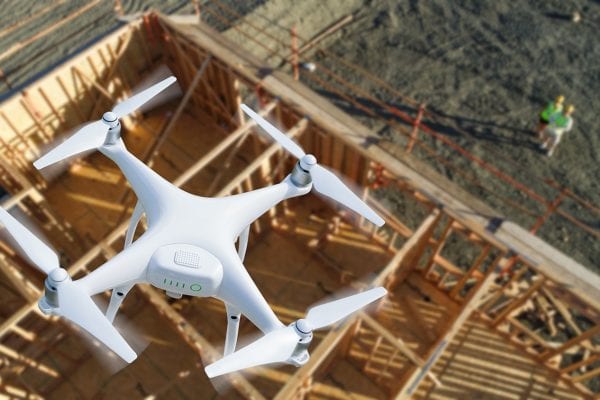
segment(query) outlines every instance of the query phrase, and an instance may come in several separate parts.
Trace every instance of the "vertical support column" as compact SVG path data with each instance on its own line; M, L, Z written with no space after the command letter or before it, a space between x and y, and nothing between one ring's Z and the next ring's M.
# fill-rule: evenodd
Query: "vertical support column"
M234 74L228 66L227 73L227 78L229 82L229 87L231 92L229 96L233 99L235 110L235 117L238 124L238 128L245 124L246 119L245 115L241 109L242 100L241 91L241 85L240 81Z
M419 131L422 118L424 113L425 106L426 105L422 103L419 107L417 116L413 123L413 130L412 130L409 142L406 148L406 152L410 153L412 150L416 141L417 135Z
M299 58L297 38L297 30L295 25L290 29L291 37L291 42L292 60L293 72L293 76L295 80L299 80L299 66L298 68Z
M200 5L198 0L193 0L191 1L193 6L195 15L200 19L201 18L201 14Z
M122 17L124 14L124 12L121 0L115 0L114 3L114 8L115 12L118 17Z

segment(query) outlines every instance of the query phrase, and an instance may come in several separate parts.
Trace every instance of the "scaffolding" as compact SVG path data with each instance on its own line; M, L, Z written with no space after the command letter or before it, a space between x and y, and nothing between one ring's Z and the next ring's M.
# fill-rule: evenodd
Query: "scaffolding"
M478 397L572 399L598 397L600 387L595 378L600 372L599 277L523 228L498 218L493 210L442 178L400 146L381 142L376 134L285 73L276 70L200 21L150 13L120 29L0 105L1 144L0 185L12 195L2 206L29 219L61 254L61 262L75 279L86 274L120 251L135 199L118 170L98 153L62 166L49 179L30 166L63 132L98 117L164 64L177 76L183 95L179 100L125 120L125 140L135 154L176 185L202 196L225 196L267 185L284 176L293 163L278 146L263 139L238 109L243 99L274 121L320 160L363 188L362 197L385 219L382 229L314 197L284 201L253 224L247 260L248 270L283 323L294 321L310 304L349 285L355 290L383 284L391 294L365 312L350 317L331 330L315 335L310 361L301 368L264 366L223 378L232 389L226 394L233 398L474 398ZM0 394L20 398L99 398L104 397L197 398L199 392L215 397L216 391L203 372L203 365L218 358L225 331L224 309L219 302L207 299L170 300L151 286L138 285L125 302L121 313L144 330L149 345L136 362L114 375L92 355L104 350L91 350L76 328L37 311L43 278L10 245L0 241L0 269L3 275L0 338ZM421 119L417 117L410 143L416 144ZM247 321L241 328L242 336L256 332Z

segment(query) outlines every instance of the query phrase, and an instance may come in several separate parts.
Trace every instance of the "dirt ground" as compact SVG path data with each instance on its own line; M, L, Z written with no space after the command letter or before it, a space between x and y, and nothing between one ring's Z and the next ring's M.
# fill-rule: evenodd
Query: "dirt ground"
M594 204L600 204L598 155L600 139L596 133L595 113L600 107L600 100L593 94L600 89L600 45L597 40L600 23L600 2L591 0L457 1L432 0L426 1L355 0L338 2L274 0L253 2L220 1L242 15L247 14L264 25L279 25L287 43L289 39L288 27L297 25L301 37L307 38L344 14L355 14L355 21L323 43L327 51L309 53L307 57L344 77L349 82L368 91L381 100L415 115L416 111L406 98L426 103L431 114L425 120L430 126L548 199L558 194L543 181L551 178ZM0 66L12 85L18 87L119 24L114 14L112 1L103 1L43 40L39 40L0 62ZM515 205L540 214L545 208L509 186L500 183L449 148L424 136L424 140L459 169L450 169L431 159L434 168L485 201L504 215L526 227L532 226L536 217L519 210ZM61 1L53 11L5 33L17 21L25 20L53 3L9 0L0 16L0 51L5 51L90 2L82 0ZM533 132L540 109L559 93L576 106L574 130L566 135L552 159L544 155ZM564 219L554 218L539 231L540 236L589 267L596 268L600 245L593 235L583 233ZM174 0L162 1L131 0L122 2L127 14L154 8L165 12L192 13L192 1ZM319 92L381 133L387 139L401 142L405 139L398 133L382 127L380 121L366 118L360 111L331 92L315 87ZM401 96L384 91L339 63L331 54L335 54L389 83ZM567 201L560 207L597 230L600 225L599 216ZM219 9L212 0L202 3L203 19L220 29L224 29L223 21L207 11ZM579 23L571 22L570 17L575 10L583 16ZM422 159L430 159L418 146L414 153ZM7 86L2 82L0 97L8 94ZM378 109L380 117L391 118L388 113ZM328 79L317 69L320 79Z
M3 0L0 15L0 55L14 48L18 51L11 51L9 57L0 59L0 66L11 87L17 88L46 73L52 68L90 45L104 35L125 24L116 18L113 1L99 0L59 0L33 1ZM130 14L151 9L155 9L165 12L191 13L193 9L190 1L176 0L126 0L121 2L125 13ZM50 27L89 4L90 8L77 17L69 21L50 33L36 40L32 38L37 34L50 29ZM9 94L9 89L4 81L0 86L0 100ZM20 43L28 45L16 48Z
M543 179L553 179L595 204L600 204L600 166L600 138L597 133L596 113L600 106L600 99L595 94L600 88L600 44L597 39L600 22L600 4L596 1L453 1L436 0L428 2L369 0L363 2L360 20L346 29L328 49L389 83L404 95L424 103L439 118L426 120L430 125L479 157L502 169L533 190L551 199L557 193L543 183ZM533 131L540 109L560 93L576 107L574 129L565 135L554 156L550 158L543 153ZM598 240L591 235L581 234L564 220L551 220L538 234L589 267L598 268L596 260L600 250ZM495 193L529 209L543 210L506 185L494 184L487 175L449 149L429 141L436 149L476 180L492 188ZM471 186L454 171L434 162L436 169L450 179L469 189L508 217L528 227L535 220L509 206L499 197ZM401 99L378 90L370 82L349 73L325 53L316 58L352 83L366 89L388 103L404 108ZM597 229L600 225L599 217L567 202L563 208ZM571 23L570 16L576 10L583 16L579 23ZM337 101L339 105L358 115L357 110L342 101ZM383 134L395 141L398 135L384 130Z

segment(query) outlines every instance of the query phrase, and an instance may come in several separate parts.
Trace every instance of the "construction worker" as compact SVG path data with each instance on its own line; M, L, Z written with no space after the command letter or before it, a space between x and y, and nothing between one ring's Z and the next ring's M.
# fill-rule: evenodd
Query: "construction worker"
M548 126L551 116L556 113L563 111L564 96L560 95L556 97L554 102L549 103L545 109L540 113L540 117L539 124L537 129L538 139L546 139L544 136L544 129Z
M563 134L571 130L573 125L573 120L572 115L576 108L572 105L569 105L564 112L554 113L550 118L549 123L545 129L544 132L546 139L541 146L542 149L547 149L547 154L549 157L553 155L556 147L560 141Z

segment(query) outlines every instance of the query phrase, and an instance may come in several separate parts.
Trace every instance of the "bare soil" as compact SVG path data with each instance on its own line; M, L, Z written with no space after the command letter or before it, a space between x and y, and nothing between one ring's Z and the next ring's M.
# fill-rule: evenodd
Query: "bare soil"
M600 22L600 3L596 1L535 0L525 1L405 1L365 0L359 13L363 18L346 29L328 49L389 83L404 95L426 104L436 118L427 117L424 121L474 154L498 167L531 189L551 200L558 192L544 183L545 178L555 180L595 204L600 204L600 139L597 128L597 112L600 108L600 99L596 94L600 88L600 44L597 39ZM499 184L486 173L438 142L428 140L443 156L455 164L474 181L492 190L484 191L454 171L433 160L432 164L441 173L483 199L511 219L528 228L536 220L508 204L507 200L528 209L543 213L543 209L510 186ZM558 94L566 95L567 103L576 105L574 129L564 136L554 156L550 158L544 154L534 133L539 111ZM583 233L564 219L553 218L539 231L539 235L589 267L598 269L599 241L592 235ZM352 83L368 90L379 98L415 115L416 110L398 97L382 91L370 82L350 73L325 53L317 54L317 59ZM597 229L600 225L600 217L567 200L561 208ZM360 111L331 95L332 99L349 111L361 115ZM397 133L385 130L380 133L392 140L400 140ZM576 10L583 16L578 24L569 19ZM394 118L381 110L380 116Z

